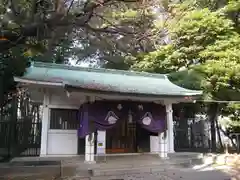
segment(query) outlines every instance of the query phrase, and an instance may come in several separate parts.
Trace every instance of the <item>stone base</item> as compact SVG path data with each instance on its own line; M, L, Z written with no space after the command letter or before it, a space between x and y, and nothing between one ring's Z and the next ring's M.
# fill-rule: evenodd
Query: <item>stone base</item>
M84 161L85 164L96 164L96 161Z
M159 154L159 156L162 160L166 160L171 159L167 156L165 157L161 157Z

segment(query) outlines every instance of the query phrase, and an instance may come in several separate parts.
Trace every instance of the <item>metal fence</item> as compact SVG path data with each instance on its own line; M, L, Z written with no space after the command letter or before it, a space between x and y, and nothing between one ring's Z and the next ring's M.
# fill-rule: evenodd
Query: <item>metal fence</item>
M22 120L24 121L16 122L7 121L5 122L0 122L0 156L2 161L15 157L24 156L37 156L40 154L41 134L41 122L33 122L30 120Z
M4 108L5 113L1 114L0 123L0 161L5 161L15 157L26 156L37 156L40 154L41 136L41 117L40 104L35 103L31 102L27 97L22 100L25 102L21 102L19 97L12 99L9 103L4 106L6 107L1 107L2 111Z
M175 120L174 123L174 137L175 151L178 152L210 152L211 150L211 139L210 124L205 120L200 120L196 121L196 119L189 119L185 121L179 120Z

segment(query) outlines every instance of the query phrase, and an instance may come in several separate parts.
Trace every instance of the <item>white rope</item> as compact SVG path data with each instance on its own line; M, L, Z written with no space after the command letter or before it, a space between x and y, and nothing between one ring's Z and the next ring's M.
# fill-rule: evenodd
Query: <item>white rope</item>
M210 102L223 103L240 103L240 101L231 101L217 100L196 100L193 102Z

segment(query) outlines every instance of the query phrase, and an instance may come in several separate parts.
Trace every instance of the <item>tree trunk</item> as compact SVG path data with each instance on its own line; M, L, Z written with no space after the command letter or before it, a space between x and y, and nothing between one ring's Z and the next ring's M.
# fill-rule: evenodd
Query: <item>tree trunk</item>
M237 149L237 144L234 143L236 142L234 142L232 137L225 131L220 127L221 128L219 128L222 133L227 137L229 138L234 148Z
M220 131L220 129L217 118L215 118L216 128L219 142L220 146L220 151L223 151L224 150L224 146L223 145L221 136ZM219 114L218 112L217 114Z
M208 115L211 125L211 148L212 152L216 152L217 148L216 143L216 120L218 116L219 107L218 103L211 103L209 106Z

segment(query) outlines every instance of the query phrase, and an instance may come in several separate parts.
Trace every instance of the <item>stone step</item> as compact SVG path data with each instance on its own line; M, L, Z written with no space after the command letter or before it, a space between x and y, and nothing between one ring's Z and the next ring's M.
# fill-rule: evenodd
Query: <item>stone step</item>
M22 166L21 164L3 163L4 164L0 164L0 179L34 179L32 180L39 179L46 179L46 180L59 177L61 176L61 171L60 166L53 166L55 165L49 166Z
M179 159L184 158L184 159L186 158L191 159L195 159L197 158L202 159L204 157L203 154L203 153L186 152L178 152L176 153L168 153L168 157L171 158L175 158Z
M93 180L140 180L138 179L145 180L173 180L172 178L167 176L166 173L165 171L165 173L161 172L162 173L142 173L130 174L120 175L104 176L91 177L88 179Z
M182 165L186 165L187 167L196 166L194 165L199 165L203 164L204 161L203 158L188 158L182 159L172 158L168 161L171 161L171 163L176 165L178 164Z
M162 160L157 164L143 164L121 165L117 165L117 163L114 167L113 164L111 167L107 166L104 167L104 164L102 167L98 168L92 169L92 176L107 176L122 175L127 174L146 173L150 173L161 172L170 167L181 168L189 168L199 163L197 160L182 159L180 160Z
M14 174L7 176L1 176L0 179L3 180L24 180L22 179L26 180L24 179L31 180L51 180L55 179L56 180L62 178L58 175L48 174L44 173L38 174L27 173L29 174Z

